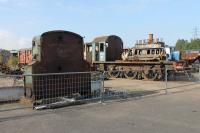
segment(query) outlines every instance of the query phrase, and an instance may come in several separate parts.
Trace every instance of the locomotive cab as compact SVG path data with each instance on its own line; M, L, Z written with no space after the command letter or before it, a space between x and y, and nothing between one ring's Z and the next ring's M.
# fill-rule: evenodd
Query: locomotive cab
M111 36L103 36L95 38L92 42L88 43L85 44L84 51L84 57L87 61L91 63L96 62L101 62L112 61L119 60L121 59L121 55L123 50L123 43L120 37L113 35L109 35Z
M106 59L106 48L108 44L105 42L100 42L98 43L94 43L92 46L94 50L92 51L93 53L92 52L93 57L92 55L93 58L92 61L104 61L105 63Z
M97 43L86 43L84 49L84 59L88 60L89 62L100 61L105 62L106 60L106 49L108 45L108 43L106 42L99 42Z

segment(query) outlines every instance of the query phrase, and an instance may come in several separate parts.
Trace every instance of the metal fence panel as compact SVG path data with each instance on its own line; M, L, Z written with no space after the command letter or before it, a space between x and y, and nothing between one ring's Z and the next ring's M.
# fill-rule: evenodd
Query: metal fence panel
M130 98L134 98L152 95L163 94L167 94L167 93L183 91L189 89L191 89L200 88L200 68L194 67L189 68L181 71L175 71L167 67L161 70L159 69L153 69L149 71L162 71L164 76L158 80L153 80L155 81L144 79L146 78L141 78L141 80L136 79L132 78L131 79L123 78L114 78L107 81L105 81L105 85L104 100L113 100L118 99L118 100Z
M144 71L140 70L133 72L134 73L127 78L125 75L123 78L115 78L115 77L105 81L105 85L104 98L105 101L116 100L123 100L129 98L136 98L145 96L150 95L152 95L160 93L165 93L165 84L164 79L165 77L160 74L165 72L165 69L159 68L151 68L153 69L149 69L149 73L145 73ZM134 76L135 72L138 75ZM120 72L123 73L123 72L124 71ZM107 71L106 75L108 73Z
M43 74L21 75L0 75L0 110L14 109L18 108L27 107L32 107L36 109L51 108L85 103L90 102L104 102L117 99L125 99L129 98L142 97L147 95L151 95L171 92L182 91L186 89L199 88L200 78L200 68L196 69L196 67L189 70L179 71L176 72L168 69L163 70L157 69L159 70L152 69L152 72L161 71L165 72L166 76L158 78L162 80L153 81L144 79L140 80L128 77L128 79L116 78L103 81L106 76L99 72L75 72L59 73Z
M192 67L184 70L178 71L173 71L167 70L168 73L166 85L166 89L170 92L183 91L189 89L200 88L200 67Z
M75 104L88 100L100 99L100 94L102 87L102 83L101 74L97 72L89 73L91 72L88 72L84 73L73 73L51 74L30 75L32 81L29 81L25 82L25 86L26 86L25 90L29 93L31 89L32 94L26 94L29 95L33 100L33 107L37 109L40 108L51 108L55 107L68 105ZM29 85L29 83L32 83L32 86ZM29 75L25 76L28 77Z
M69 105L75 104L79 104L87 101L100 101L102 94L102 74L98 72L70 72L66 73L37 74L27 75L0 75L0 110L16 109L23 107L32 107L37 109L44 108L50 108Z

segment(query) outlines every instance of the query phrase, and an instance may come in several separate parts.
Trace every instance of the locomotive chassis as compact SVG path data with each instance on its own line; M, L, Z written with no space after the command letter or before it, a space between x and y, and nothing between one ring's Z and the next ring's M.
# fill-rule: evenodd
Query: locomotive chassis
M131 61L123 61L119 60L121 61L116 61L102 62L96 61L92 63L92 66L94 70L102 71L107 79L110 78L124 78L135 79L156 80L164 80L165 75L165 71L166 67L170 70L172 71L173 69L173 62L168 61L152 62Z

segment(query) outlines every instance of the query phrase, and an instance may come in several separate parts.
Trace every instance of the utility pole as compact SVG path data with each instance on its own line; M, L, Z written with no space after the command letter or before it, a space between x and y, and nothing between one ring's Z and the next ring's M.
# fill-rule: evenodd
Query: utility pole
M193 39L197 39L198 37L199 30L197 26L195 26L193 30Z

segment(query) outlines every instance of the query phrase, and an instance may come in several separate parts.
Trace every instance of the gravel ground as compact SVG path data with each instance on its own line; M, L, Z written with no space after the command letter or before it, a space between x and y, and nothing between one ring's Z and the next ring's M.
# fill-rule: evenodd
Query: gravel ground
M107 88L119 90L125 90L131 92L135 92L135 91L139 92L140 91L142 92L147 91L164 90L166 88L166 85L168 86L167 87L170 91L179 91L187 89L200 88L199 82L187 81L168 81L167 83L164 81L146 81L140 80L122 79L112 79L110 80L106 80L105 83L105 87Z

